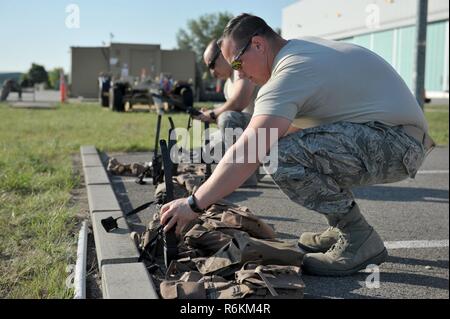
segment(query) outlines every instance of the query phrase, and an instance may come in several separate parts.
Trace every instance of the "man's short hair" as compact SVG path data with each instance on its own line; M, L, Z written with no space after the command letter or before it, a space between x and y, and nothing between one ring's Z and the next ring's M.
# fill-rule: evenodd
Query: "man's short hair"
M229 21L227 25L224 30L223 34L222 39L228 37L237 43L238 46L243 46L248 39L257 32L259 36L260 35L272 39L278 37L278 35L262 18L252 15L244 13ZM221 43L219 41L219 46Z
M211 46L211 57L213 57L221 50L218 43L219 43L220 40L214 39L212 39L208 45L207 48L210 48Z

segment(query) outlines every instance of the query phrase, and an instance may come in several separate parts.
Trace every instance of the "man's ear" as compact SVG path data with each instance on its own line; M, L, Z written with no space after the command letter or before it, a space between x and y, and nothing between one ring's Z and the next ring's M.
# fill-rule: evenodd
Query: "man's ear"
M252 41L257 50L259 50L263 52L265 51L265 47L267 43L263 37L259 36L255 36Z

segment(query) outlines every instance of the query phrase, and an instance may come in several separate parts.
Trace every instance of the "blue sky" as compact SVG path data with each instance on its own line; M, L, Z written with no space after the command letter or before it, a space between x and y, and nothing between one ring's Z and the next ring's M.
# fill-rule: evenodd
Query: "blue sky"
M225 1L211 0L170 0L166 1L146 0L131 0L127 1L111 0L74 0L70 1L62 0L19 0L15 1L5 0L0 0L0 28L1 32L0 59L0 72L16 71L21 72L27 71L32 62L43 64L48 70L57 67L62 67L68 72L70 67L70 46L100 46L103 42L108 43L110 31L114 34L114 42L146 43L161 44L163 49L172 49L176 47L176 32L187 25L188 19L194 19L204 14L227 11L235 15L244 12L252 13L263 18L274 28L281 27L281 16L283 8L297 1L295 0L229 0ZM80 29L68 29L65 23L67 18L66 7L71 4L77 4L80 9Z

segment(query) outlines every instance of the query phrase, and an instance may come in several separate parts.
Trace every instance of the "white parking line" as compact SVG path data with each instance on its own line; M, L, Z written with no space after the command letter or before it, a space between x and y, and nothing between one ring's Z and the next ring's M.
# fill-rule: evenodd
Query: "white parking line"
M425 175L440 174L449 174L449 170L421 170L423 171L418 171L417 174Z
M449 247L449 240L423 240L421 241L396 241L386 242L384 243L386 248L389 249L401 249L428 248L432 248Z

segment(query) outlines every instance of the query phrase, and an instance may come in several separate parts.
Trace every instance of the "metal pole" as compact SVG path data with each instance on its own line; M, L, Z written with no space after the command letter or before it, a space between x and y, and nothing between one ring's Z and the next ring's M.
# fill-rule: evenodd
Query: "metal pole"
M426 53L427 27L428 0L417 0L417 4L416 39L416 46L414 78L414 90L416 98L419 104L422 109L424 108L425 98L425 75Z
M87 236L88 238L87 222L83 221L79 234L78 244L77 249L77 259L76 263L75 272L74 282L75 288L74 299L86 299L86 272L87 250Z

